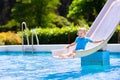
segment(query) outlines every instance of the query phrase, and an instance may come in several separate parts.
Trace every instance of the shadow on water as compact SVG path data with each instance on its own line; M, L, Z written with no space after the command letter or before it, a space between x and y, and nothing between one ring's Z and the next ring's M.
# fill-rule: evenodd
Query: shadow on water
M46 77L44 77L45 80L50 79L59 79L57 80L63 79L64 80L70 78L77 78L84 75L83 74L82 72L73 71L71 72L66 72L62 73L50 74Z
M50 80L61 80L72 79L76 79L82 77L86 75L99 73L102 72L108 72L109 70L104 71L98 70L94 71L88 70L90 71L86 70L88 71L82 70L80 71L76 71L66 72L53 74L49 74L48 76L44 77L43 76L44 80L52 79Z
M76 71L64 72L60 73L50 74L45 77L41 77L45 80L50 80L48 79L55 80L64 80L69 79L67 80L74 79L79 79L84 76L91 74L93 75L98 73L102 73L102 72L106 73L109 72L107 73L112 72L115 70L118 70L120 68L119 63L120 61L116 62L119 64L117 65L109 65L109 68L108 68L104 70L84 70ZM119 54L115 55L117 54L111 54L111 56L109 57L114 58L120 58L120 54L118 55Z
M44 80L52 79L50 80L64 80L69 79L67 80L72 79L79 79L77 78L81 79L79 78L90 74L92 74L93 75L97 73L101 73L104 72L105 73L110 72L116 69L120 68L120 66L116 65L117 66L110 66L110 68L109 69L101 70L84 70L78 71L64 72L60 73L50 74L48 76L44 77L43 76Z

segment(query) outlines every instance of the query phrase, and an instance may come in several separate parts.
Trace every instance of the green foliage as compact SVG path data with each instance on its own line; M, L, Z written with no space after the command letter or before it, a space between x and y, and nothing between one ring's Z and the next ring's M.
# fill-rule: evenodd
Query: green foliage
M8 22L6 25L2 25L0 28L1 33L2 32L5 31L5 32L10 30L13 31L17 31L21 29L17 27L20 27L20 24L13 19L9 21Z
M117 30L118 31L120 31L120 25L118 25Z
M34 29L34 31L35 31L39 39L39 43L42 44L65 44L70 43L74 41L77 35L76 36L77 30L79 27L84 27L82 26L74 26L72 23L71 27L67 27L57 28L45 28L47 29L42 28ZM24 41L26 45L27 43L26 36L25 35L28 35L29 37L30 42L29 40L30 43L31 41L31 37L32 33L33 30L25 30L24 32ZM109 43L117 43L118 41L118 32L116 31L110 40ZM36 38L34 33L33 37L34 39L34 44L37 44ZM87 30L89 30L89 26L85 25L83 26L86 27ZM17 33L21 36L22 36L22 33L20 32Z
M39 39L40 44L59 44L70 43L74 41L76 36L78 35L76 35L78 27L81 27L79 26L75 26L75 28L73 24L71 27L56 28L48 28L44 29L40 28L33 30L36 32ZM31 31L25 31L25 33L23 34L28 33L30 41L31 43L31 33L32 35ZM34 44L38 43L36 41L35 34L34 36ZM20 32L17 34L22 35L22 33ZM24 35L25 40L25 44L26 43L26 39Z
M32 27L33 28L37 26L46 27L50 26L47 24L50 23L55 16L56 16L55 11L57 9L57 5L61 4L59 2L59 0L43 0L45 1L41 0L21 0L23 1L19 0L18 0L18 4L17 2L16 4L12 10L12 15L13 19L14 19L18 22L20 23L24 21L28 24L28 26Z
M0 45L14 45L21 44L22 43L22 39L16 34L12 32L8 31L10 32L4 32L0 33L0 39L1 37L0 41Z
M84 18L88 21L93 21L97 15L100 11L104 4L106 0L73 0L72 4L69 6L69 12L67 16L68 17L74 20L82 18Z
M67 19L61 16L56 16L52 22L51 24L53 24L55 26L60 28L70 26L71 24Z
M76 28L71 28L67 27L65 28L60 28L62 29L58 28L50 29L46 29L38 30L39 38L41 44L60 44L61 43L62 44L72 42L74 41L76 34Z

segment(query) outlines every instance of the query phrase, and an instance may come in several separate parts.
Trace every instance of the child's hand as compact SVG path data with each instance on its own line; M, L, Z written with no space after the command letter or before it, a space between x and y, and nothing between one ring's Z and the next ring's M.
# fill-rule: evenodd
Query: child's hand
M100 41L102 42L106 40L104 40L104 39Z
M68 48L75 45L77 43L75 42L74 42L70 44L65 47L66 48Z
M67 45L66 48L69 48L69 45Z
M98 42L104 42L106 40L103 39Z
M68 45L63 48L69 48L71 46Z
M104 41L106 40L100 40L96 41L93 41L93 43L99 43Z

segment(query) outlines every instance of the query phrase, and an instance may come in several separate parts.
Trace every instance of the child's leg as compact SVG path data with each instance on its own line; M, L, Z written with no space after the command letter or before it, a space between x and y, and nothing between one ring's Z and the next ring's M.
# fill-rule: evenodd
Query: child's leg
M76 53L75 49L73 52L67 55L69 57L74 57Z
M75 49L72 53L64 54L59 55L60 58L65 58L74 57L75 55Z
M59 58L66 58L67 56L63 54L59 55Z
M75 55L75 53L71 53L66 56L68 57L74 57Z

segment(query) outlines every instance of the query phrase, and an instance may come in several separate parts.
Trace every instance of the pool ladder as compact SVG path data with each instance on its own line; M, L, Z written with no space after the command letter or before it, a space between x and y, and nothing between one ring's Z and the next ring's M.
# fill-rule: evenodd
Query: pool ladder
M29 51L33 53L34 51L34 41L33 37L34 39L33 35L35 35L37 43L38 46L39 44L39 40L37 35L35 31L36 30L31 30L32 35L31 36L31 45L30 47L30 42L28 41L30 41L27 33L24 33L24 30L29 30L26 24L26 22L22 22L22 26L21 24L22 28L22 50L23 52L28 51ZM27 44L29 46L25 46L24 40L24 36L26 36Z

